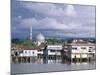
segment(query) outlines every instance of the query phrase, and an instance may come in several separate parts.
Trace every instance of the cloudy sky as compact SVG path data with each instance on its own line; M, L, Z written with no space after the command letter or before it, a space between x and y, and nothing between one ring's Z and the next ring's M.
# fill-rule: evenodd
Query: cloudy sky
M41 32L45 37L49 38L54 37L59 38L76 37L95 37L95 7L93 6L78 5L64 4L49 3L33 2L28 2L18 1L12 0L11 13L11 33L13 38L28 38L29 36L29 27L32 26L33 30L33 37L36 37L37 34Z

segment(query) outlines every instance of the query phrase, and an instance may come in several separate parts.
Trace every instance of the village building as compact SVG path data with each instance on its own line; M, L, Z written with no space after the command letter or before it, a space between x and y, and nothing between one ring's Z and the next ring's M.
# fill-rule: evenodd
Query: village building
M71 61L71 51L69 46L68 43L66 44L64 44L63 49L61 53L62 53L62 63L69 63L70 65Z
M20 45L12 44L11 49L12 64L13 63L62 63L60 62L64 63L69 62L73 63L74 61L74 63L78 62L82 63L80 62L88 62L95 61L96 54L95 43L90 43L89 41L85 41L80 39L76 40L74 40L70 43L65 42L65 44L56 44L58 43L52 44L48 44L46 41L44 36L40 33L36 36L36 41L32 42L32 28L30 28L30 39L31 43L34 43L31 46L25 45ZM33 45L34 44L34 47Z
M44 48L43 44L41 45L40 46L35 48L21 45L20 46L16 45L17 46L12 47L11 52L12 58L12 62L21 63L43 63L43 52Z
M47 45L47 47L45 51L47 51L45 53L47 57L48 55L48 61L47 59L48 63L52 63L56 62L60 63L61 61L61 52L63 48L63 46L61 45Z
M92 43L86 41L80 40L73 40L72 43L69 44L69 48L71 51L71 62L81 62L79 63L84 62L88 62L95 61L95 55L96 57L95 53L96 49L95 50L95 45L96 44Z

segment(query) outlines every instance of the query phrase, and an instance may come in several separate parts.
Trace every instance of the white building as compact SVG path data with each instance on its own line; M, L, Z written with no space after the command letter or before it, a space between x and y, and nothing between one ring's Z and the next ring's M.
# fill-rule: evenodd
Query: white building
M46 51L48 58L48 63L51 63L54 62L52 63L57 62L61 62L61 52L63 48L63 46L61 45L47 45L47 51L46 49L47 53Z
M32 62L36 63L39 62L43 62L43 59L40 60L40 58L38 62L38 57L39 55L43 55L43 51L41 49L41 51L37 49L32 48L25 46L17 46L13 48L12 48L11 52L12 58L12 62L19 63L34 63Z
M32 57L32 56L36 57L38 53L38 51L36 49L26 50L27 49L23 50L22 51L19 55L19 56L24 57Z
M39 33L36 38L36 43L38 46L42 44L40 43L45 43L45 37L40 33Z
M61 50L63 49L62 45L48 45L47 48L48 51L48 55L61 55Z
M87 59L87 61L90 57L91 59L95 58L95 52L96 48L95 50L95 44L94 43L90 43L86 41L80 40L75 40L70 44L71 48L70 46L71 52L71 58L74 59L76 58L79 59L78 61L82 60L80 59ZM83 60L83 61L84 61L85 60Z

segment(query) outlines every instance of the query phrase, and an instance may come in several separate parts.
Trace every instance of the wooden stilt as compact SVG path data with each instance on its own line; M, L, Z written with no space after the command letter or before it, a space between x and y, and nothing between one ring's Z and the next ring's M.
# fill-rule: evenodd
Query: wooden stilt
M79 61L81 64L81 58L82 60L81 56L81 52L80 54L80 61Z

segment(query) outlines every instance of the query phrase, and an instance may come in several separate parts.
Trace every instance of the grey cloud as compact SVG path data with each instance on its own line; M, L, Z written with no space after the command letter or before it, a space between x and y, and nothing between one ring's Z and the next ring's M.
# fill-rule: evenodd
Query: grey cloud
M20 6L21 6L26 9L27 9L33 13L34 15L34 13L38 14L35 16L39 17L43 16L42 18L38 19L37 18L32 16L31 18L23 18L19 20L15 19L14 22L15 23L17 22L18 25L13 28L12 26L13 30L14 30L22 28L22 29L25 28L30 28L28 27L33 26L33 30L40 29L39 31L41 31L41 29L46 30L52 30L50 31L46 31L45 34L45 35L49 36L53 35L51 36L77 36L75 37L81 36L85 37L87 36L91 36L91 37L95 36L95 7L91 6L87 6L73 5L62 5L62 7L56 4L50 3L42 3L26 2L20 2ZM51 31L53 30L55 30L55 31Z
M50 3L40 3L26 2L28 3L24 2L21 2L21 6L29 10L29 11L38 13L43 15L50 16L69 16L73 17L77 15L76 11L75 10L73 5L67 5L65 6L64 4L64 8L56 6L56 4Z

